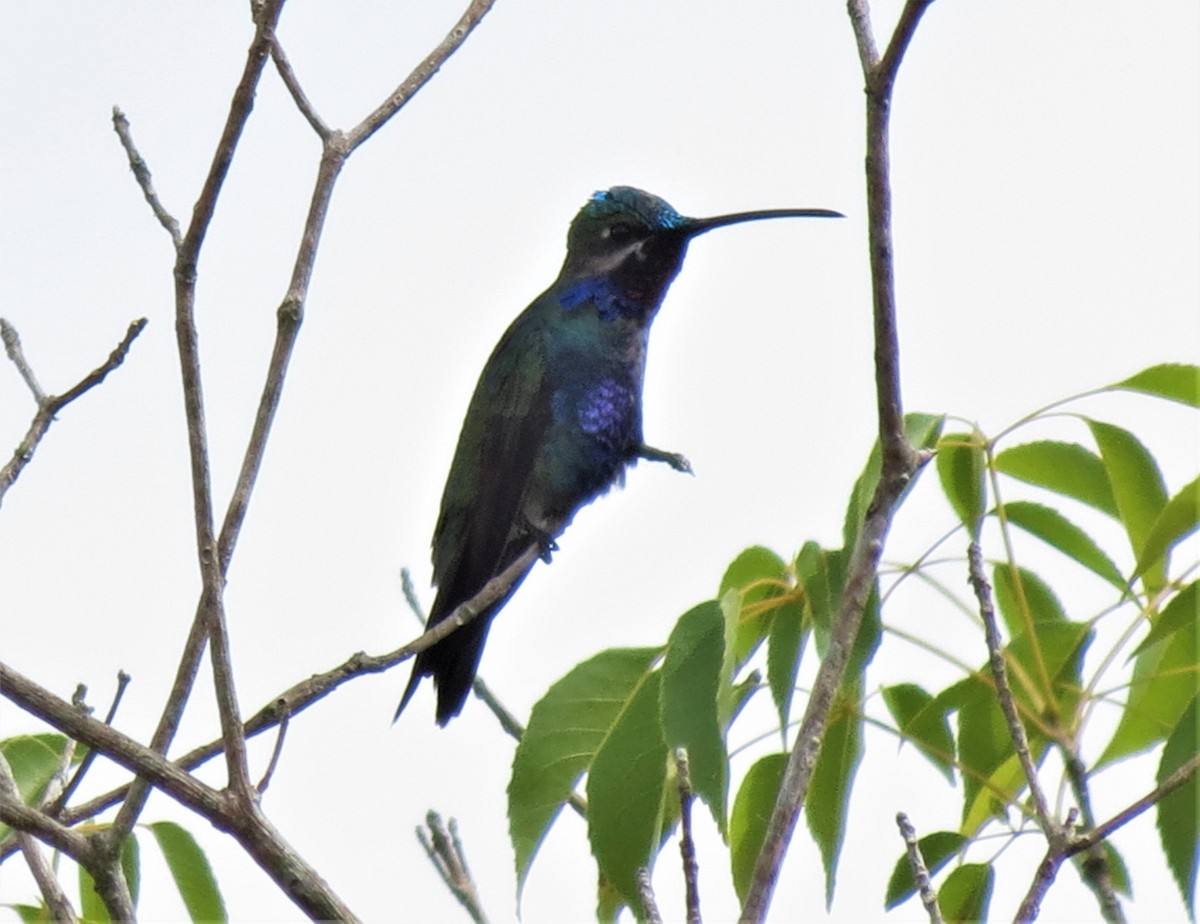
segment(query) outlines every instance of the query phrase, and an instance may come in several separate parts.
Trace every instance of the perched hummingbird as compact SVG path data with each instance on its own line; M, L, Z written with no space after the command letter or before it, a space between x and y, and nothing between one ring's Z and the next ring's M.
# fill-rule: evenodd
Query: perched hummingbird
M555 282L514 320L487 360L469 406L445 487L432 544L433 578L439 590L428 618L429 627L443 620L537 541L547 562L555 541L579 509L623 480L625 468L640 458L666 462L679 471L691 471L683 456L648 447L643 441L641 399L649 328L670 284L680 269L691 238L729 224L778 217L843 217L837 212L820 209L759 210L703 219L683 217L661 198L629 186L596 193L577 214L568 231L566 260ZM423 676L433 676L437 691L437 723L443 726L461 711L475 676L490 623L527 574L528 568L501 600L418 656L396 715L405 708Z

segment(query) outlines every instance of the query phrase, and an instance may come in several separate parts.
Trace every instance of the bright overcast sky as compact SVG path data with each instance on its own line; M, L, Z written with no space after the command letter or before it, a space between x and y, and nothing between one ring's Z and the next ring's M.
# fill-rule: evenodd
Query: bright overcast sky
M645 395L646 440L692 459L695 479L647 465L575 520L551 568L540 565L494 627L480 673L519 716L572 665L605 647L659 644L682 611L713 594L726 563L756 542L790 555L807 539L837 544L846 496L875 434L864 220L862 80L843 3L498 2L493 12L429 86L349 162L337 189L274 438L229 578L227 599L241 702L249 714L292 683L362 650L381 654L417 634L397 577L407 565L428 604L428 544L458 428L478 372L501 331L557 274L568 222L591 191L619 183L646 187L691 216L790 205L845 211L845 222L775 222L724 229L696 242L654 328ZM128 3L6 4L0 14L0 68L6 136L0 152L0 313L15 325L44 388L60 392L100 362L137 316L151 320L122 369L61 416L0 512L0 623L5 661L66 697L82 681L103 708L121 668L134 676L117 725L145 741L158 715L198 593L172 313L171 248L131 178L109 120L114 103L124 108L166 207L188 218L252 35L244 3ZM1199 20L1196 3L941 3L928 12L902 70L894 106L895 219L904 386L907 409L958 414L993 432L1049 401L1122 378L1156 361L1197 361ZM492 920L506 921L516 908L504 797L513 745L475 699L445 731L434 728L429 685L391 727L408 668L349 684L294 722L264 808L365 921L459 919L411 833L429 808L456 817ZM320 149L270 67L201 259L198 312L217 500L223 508L245 445ZM278 31L314 104L330 124L346 128L375 106L452 25L461 2L291 2ZM883 735L869 738L831 919L878 919L886 877L901 848L892 817L904 808L923 832L956 826L961 794ZM545 845L524 892L525 922L580 920L592 916L594 873L581 823L565 817ZM1196 474L1197 415L1131 398L1087 405L1087 412L1129 426L1141 416L1172 491ZM298 912L214 830L189 822L211 854L234 921L295 920ZM1135 919L1184 920L1148 816L1117 840L1135 876ZM775 921L823 918L823 875L802 826L775 902ZM911 560L953 522L929 489L901 512L887 558ZM706 830L700 858L706 917L719 922L737 913L722 851ZM0 370L0 445L16 446L34 407L8 364ZM1043 848L1028 838L996 888L995 917L1010 918ZM868 686L914 679L914 649L886 636ZM1074 873L1064 869L1042 919L1095 915ZM934 635L954 616L920 598L884 614L887 621ZM179 750L213 737L216 723L206 683L183 724ZM1123 806L1153 774L1148 766L1099 788L1102 816ZM655 884L669 914L682 907L674 847L660 862ZM165 888L146 888L145 919L182 917L182 906ZM2 703L0 734L37 727ZM736 744L772 727L770 710L739 730ZM915 676L932 688L955 675L936 664ZM168 800L155 800L144 820L182 816ZM983 642L965 636L959 656L982 664ZM0 901L28 899L8 870ZM271 742L257 741L252 757L263 767ZM914 902L893 919L921 919ZM1058 438L1084 438L1065 421ZM121 779L98 768L94 785Z

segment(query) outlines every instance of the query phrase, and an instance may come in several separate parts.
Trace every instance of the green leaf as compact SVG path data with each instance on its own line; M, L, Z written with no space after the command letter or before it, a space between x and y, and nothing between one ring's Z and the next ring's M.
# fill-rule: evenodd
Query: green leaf
M1016 568L1016 576L1007 562L1001 562L992 569L996 603L1005 624L1013 637L1026 632L1031 623L1051 621L1063 621L1067 618L1059 601L1051 588L1033 572L1023 568Z
M781 736L786 740L786 731L799 668L808 637L808 624L805 620L803 603L797 599L792 599L775 608L770 634L768 638L767 677L771 693L779 716Z
M1010 447L995 456L994 463L998 471L1019 480L1085 503L1115 518L1119 516L1117 506L1103 461L1092 451L1078 444L1054 441L1038 441Z
M1192 582L1181 589L1175 596L1171 597L1159 615L1154 620L1150 631L1132 654L1137 655L1180 630L1194 627L1197 616L1200 611L1200 599L1197 582Z
M651 665L662 652L661 648L609 649L578 665L552 686L533 708L525 734L516 749L508 791L510 835L515 853L519 897L535 855L549 828L632 697L642 685Z
M228 920L222 897L205 854L191 834L178 824L168 821L159 821L147 825L157 841L181 897L193 922L223 922Z
M862 678L881 642L882 636L881 610L878 577L872 581L864 607L861 623L850 654L842 682L842 687L847 688Z
M936 465L943 491L971 537L978 538L980 526L986 508L985 464L983 440L978 433L954 433L943 435L937 444Z
M1007 648L1007 659L1009 663L1009 681L1019 706L1045 719L1049 724L1066 723L1074 715L1082 697L1082 664L1084 656L1095 635L1088 624L1065 621L1035 622L1033 637L1026 633L1017 636Z
M7 907L16 913L20 918L23 924L54 924L48 909L44 907L21 904L7 904L0 907Z
M1200 524L1200 477L1187 485L1177 494L1168 501L1147 534L1134 571L1133 578L1139 577L1158 561L1163 560L1165 569L1165 556L1177 544L1196 530Z
M723 728L718 715L718 699L722 684L722 668L725 650L725 619L719 604L710 600L681 615L671 635L662 668L661 717L666 744L670 749L687 748L692 789L709 807L721 833L725 835L728 763Z
M730 855L733 880L739 901L744 901L751 882L754 868L777 798L781 779L788 760L788 753L776 753L764 756L751 766L744 778L734 800L730 822Z
M1193 582L1171 600L1160 615L1156 625L1178 623L1178 628L1149 645L1143 644L1137 652L1127 701L1116 731L1097 763L1097 767L1156 745L1174 729L1197 688L1197 646L1200 641L1197 623L1197 583Z
M877 439L868 456L867 462L852 491L845 517L843 531L844 548L849 549L853 548L858 532L877 487L881 469L881 459L879 443ZM917 450L930 449L936 444L945 416L916 413L905 414L905 431L910 444ZM920 468L901 495L899 502L903 501L918 479L921 472Z
M823 650L827 641L831 624L840 603L843 571L842 564L843 552L822 549L815 542L806 542L798 555L795 564L797 585L803 596L806 616L816 632L819 649Z
M930 694L916 684L902 684L883 688L882 693L885 702L905 740L910 741L947 777L948 782L953 783L954 743L945 714Z
M22 800L27 805L37 804L42 798L50 781L62 766L67 740L65 736L53 732L29 735L19 735L0 741L0 750L10 767ZM0 823L0 838L6 835L10 828Z
M1033 502L1015 501L1005 505L1004 512L1009 522L1034 535L1107 581L1119 590L1124 590L1126 582L1117 566L1088 534L1053 508Z
M836 880L837 867L845 832L846 821L853 784L863 754L861 698L841 692L835 700L805 801L805 816L810 830L821 851L826 874L826 905L828 909L832 902Z
M93 878L81 863L77 867L81 917L90 924L109 924L111 918L105 905L97 892Z
M1200 367L1190 364L1168 363L1150 367L1128 378L1114 384L1109 388L1134 391L1168 399L1195 407L1200 407Z
M1200 790L1195 774L1191 780L1162 798L1156 806L1156 822L1166 858L1191 918L1195 920L1195 902L1197 871L1200 855ZM1193 698L1166 742L1156 778L1157 785L1162 785L1173 772L1195 757L1200 749L1197 730L1200 726L1200 716L1197 711L1199 696Z
M932 877L942 868L961 850L967 839L957 832L942 831L929 834L918 839L918 846L927 869ZM887 887L885 898L885 909L890 910L902 903L917 892L917 886L906 852L900 856L895 866Z
M1001 787L999 795L984 786L984 781L989 781L1013 751L1009 730L991 687L978 678L970 678L967 683L970 693L958 709L957 720L957 745L964 792L961 831L970 836L991 816L1003 814L1005 806L1016 794L1017 786Z
M587 780L589 842L601 872L620 893L627 904L634 908L640 907L635 875L640 866L651 868L660 842L668 775L668 753L660 720L661 673L655 671L645 676L621 712L592 761Z
M140 848L135 831L131 831L122 845L120 860L123 874L129 889L132 902L136 910L140 895Z
M987 913L994 881L994 871L990 865L974 863L961 865L951 872L938 890L938 903L945 921L949 924L987 920Z
M1089 419L1088 424L1099 448L1119 513L1119 517L1127 532L1134 555L1139 557L1145 546L1151 530L1167 503L1167 494L1161 473L1152 455L1132 433L1117 426ZM1155 590L1164 585L1166 562L1159 558L1143 570L1142 579L1148 589Z
M1111 840L1105 840L1102 845L1107 861L1109 874L1114 890L1129 899L1133 899L1132 885L1128 870L1123 858L1113 845ZM1077 856L1076 860L1082 863L1086 862L1086 857Z
M751 606L784 593L789 580L786 564L777 554L761 546L754 546L746 549L730 564L721 580L718 599L722 599L731 590L737 590L741 596L742 609L754 615L760 608ZM772 617L770 611L762 611L760 615L741 620L738 626L736 650L736 665L742 666L770 631Z

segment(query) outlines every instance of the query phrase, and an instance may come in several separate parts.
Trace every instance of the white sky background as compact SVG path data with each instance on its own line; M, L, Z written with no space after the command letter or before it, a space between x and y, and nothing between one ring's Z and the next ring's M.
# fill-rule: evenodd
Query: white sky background
M292 683L361 651L389 651L417 633L400 593L398 570L409 565L428 603L428 542L459 425L478 372L505 325L556 276L569 220L592 190L620 183L646 187L692 216L784 205L839 208L848 220L772 222L726 229L697 240L655 326L644 401L647 441L690 456L695 479L647 464L575 521L550 569L540 565L493 628L481 673L519 716L573 664L606 647L660 643L682 611L712 594L727 562L755 542L789 555L807 538L838 544L845 500L875 433L866 260L861 76L843 3L516 2L502 1L417 99L351 159L337 188L277 426L230 574L227 598L240 699L248 715ZM6 4L1 12L0 313L17 327L44 388L61 392L100 362L137 316L151 319L122 369L62 415L0 511L0 627L3 659L65 697L82 680L103 711L122 667L134 676L116 725L145 741L157 718L198 593L190 494L173 324L170 244L135 186L109 121L113 103L124 108L166 207L188 219L252 36L245 4ZM902 70L894 107L895 227L906 408L963 415L993 433L1046 402L1116 380L1158 361L1198 359L1198 18L1195 2L941 4L929 10ZM513 746L477 700L445 731L435 729L429 683L395 728L389 724L409 668L353 682L293 722L265 810L365 921L460 919L411 833L429 808L456 817L489 914L501 922L515 912L504 797ZM320 150L269 66L201 259L198 309L216 499L222 511L245 446ZM330 125L348 128L384 97L452 26L462 3L291 2L278 30L309 96ZM869 735L831 919L878 919L886 877L902 848L892 817L904 808L922 833L957 826L962 794L884 735ZM594 873L581 822L565 816L542 848L523 896L525 922L590 918ZM1093 401L1083 409L1146 436L1173 491L1196 474L1197 415L1133 397ZM299 912L217 832L190 821L213 860L234 921L296 920ZM1185 920L1148 815L1116 838L1134 876L1137 920ZM937 638L972 665L984 662L982 640L935 598L899 594L885 620ZM823 919L823 873L802 825L774 903L774 920ZM953 522L930 480L901 512L886 557L910 561ZM916 680L936 690L956 673L893 637L885 637L868 684ZM709 921L737 913L723 854L702 809L701 882ZM992 905L996 919L1010 918L1044 849L1029 837L1008 852ZM34 407L8 362L0 370L0 449L17 445ZM1096 780L1097 814L1110 815L1144 790L1157 757ZM1095 903L1064 868L1042 920L1095 919ZM214 737L216 722L207 676L194 695L177 751ZM145 920L183 917L146 842ZM682 909L675 847L659 863L655 886L669 916ZM1078 618L1106 602L1087 582L1065 601ZM0 879L0 902L29 898L11 862ZM765 708L738 723L738 742L772 726ZM38 728L4 702L0 735ZM183 817L167 799L153 800L143 819ZM1085 440L1077 423L1035 435ZM271 742L256 741L255 766L264 767ZM121 775L97 767L95 791ZM921 920L915 901L891 918Z

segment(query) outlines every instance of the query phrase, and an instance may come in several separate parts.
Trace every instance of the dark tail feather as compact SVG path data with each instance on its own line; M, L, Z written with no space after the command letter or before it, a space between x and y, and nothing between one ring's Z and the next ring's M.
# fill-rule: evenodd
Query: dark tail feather
M485 612L471 622L461 627L441 641L417 656L410 679L396 713L394 720L398 718L412 697L424 676L433 676L438 698L436 713L437 723L442 727L461 712L471 688L479 663L493 613Z

